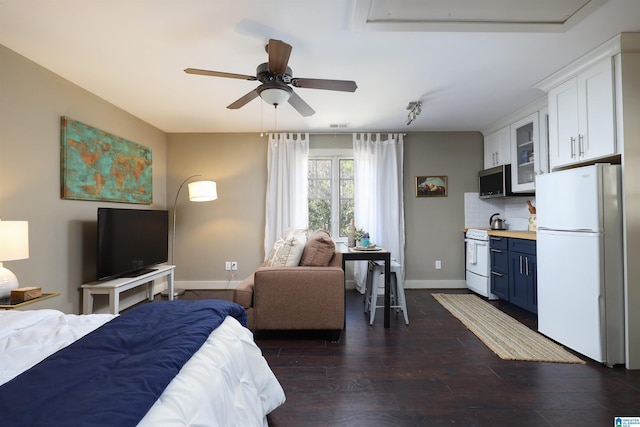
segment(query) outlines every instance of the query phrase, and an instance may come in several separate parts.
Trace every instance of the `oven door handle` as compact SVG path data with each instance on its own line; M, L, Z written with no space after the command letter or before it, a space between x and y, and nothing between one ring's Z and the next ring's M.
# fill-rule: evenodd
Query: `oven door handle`
M484 241L479 241L471 239L464 239L465 243L468 242L473 242L478 246L487 246L488 243Z

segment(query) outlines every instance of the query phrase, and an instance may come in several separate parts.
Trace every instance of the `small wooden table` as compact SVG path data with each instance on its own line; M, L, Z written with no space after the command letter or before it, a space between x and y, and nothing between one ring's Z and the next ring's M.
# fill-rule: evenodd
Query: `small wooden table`
M43 292L40 297L30 299L26 301L17 302L17 301L12 302L9 298L5 298L0 300L0 309L6 309L4 310L20 308L30 304L52 298L60 295L60 292Z
M105 294L109 295L109 305L111 314L119 314L119 299L120 293L139 286L147 284L148 300L153 301L153 280L167 276L168 292L169 301L174 299L174 265L161 265L154 267L154 271L134 277L124 277L111 280L95 282L81 285L83 292L83 314L91 314L93 309L93 295L101 294Z
M384 263L385 288L384 303L384 328L390 328L390 308L391 304L390 287L390 252L384 249L376 251L356 250L353 248L349 248L346 244L342 243L338 245L338 247L342 254L342 269L345 270L345 261L383 261Z

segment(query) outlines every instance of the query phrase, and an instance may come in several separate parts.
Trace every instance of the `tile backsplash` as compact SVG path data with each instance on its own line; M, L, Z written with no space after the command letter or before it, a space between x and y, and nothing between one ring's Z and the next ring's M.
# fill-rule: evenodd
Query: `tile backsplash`
M508 229L523 230L527 230L527 220L529 216L528 206L526 202L529 199L535 207L535 197L516 197L504 198L480 199L478 192L471 192L469 193L464 193L465 217L465 228L489 228L489 221L491 216L495 213L499 213L501 218L506 220Z

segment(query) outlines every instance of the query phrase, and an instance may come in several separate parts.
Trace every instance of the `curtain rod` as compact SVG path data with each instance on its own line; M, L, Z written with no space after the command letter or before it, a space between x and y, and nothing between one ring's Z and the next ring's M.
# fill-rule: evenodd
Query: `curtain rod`
M320 135L351 135L355 133L387 134L402 134L404 137L408 134L401 132L387 132L389 131L381 132L362 131L356 132L314 132L292 131L279 131L277 132L262 132L260 133L266 136L272 134L287 133L296 134L301 133L299 134Z

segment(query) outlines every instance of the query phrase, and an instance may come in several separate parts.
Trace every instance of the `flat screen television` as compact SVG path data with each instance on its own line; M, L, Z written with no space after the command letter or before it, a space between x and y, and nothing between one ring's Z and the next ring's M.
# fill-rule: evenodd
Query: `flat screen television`
M149 210L106 208L98 208L97 217L97 281L123 277L134 277L153 270L154 266L168 261L168 210Z

